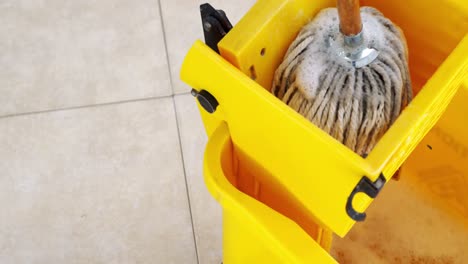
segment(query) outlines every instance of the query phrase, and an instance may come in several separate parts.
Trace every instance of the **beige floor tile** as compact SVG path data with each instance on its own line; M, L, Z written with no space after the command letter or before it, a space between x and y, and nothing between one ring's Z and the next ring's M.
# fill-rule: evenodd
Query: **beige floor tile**
M159 96L166 96L171 94L170 82L159 10L157 0L126 1L126 0L34 1L1 0L0 5L0 78L0 116L11 114L54 109Z
M0 119L0 209L0 263L84 263L164 263L185 264L196 263L196 255L174 112L172 98L161 99L31 115Z
M199 8L200 4L206 3L208 1L178 0L160 0L163 14L167 45L171 70L174 92L177 93L189 92L191 89L180 80L180 70L184 57L194 42L198 39L203 40L203 33L201 25L201 21ZM225 0L214 0L208 2L217 9L221 9L225 11L232 24L237 23L256 1L252 0L231 1Z
M202 167L204 148L207 140L201 119L198 112L195 101L191 95L179 95L175 97L182 145L192 211L194 226L200 264L220 264L222 260L222 242L221 209L215 200L210 195L207 190L203 180Z

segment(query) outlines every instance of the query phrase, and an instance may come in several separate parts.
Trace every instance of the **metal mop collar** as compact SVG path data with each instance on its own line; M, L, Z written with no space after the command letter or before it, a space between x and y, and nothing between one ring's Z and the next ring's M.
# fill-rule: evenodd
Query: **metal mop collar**
M407 49L403 34L393 23L374 8L366 7L360 9L357 3L358 26L354 23L349 23L341 13L347 7L330 8L323 10L308 24L304 27L289 48L281 64L275 73L272 89L273 94L322 129L363 157L368 154L412 98L412 93L407 60ZM356 12L356 6L352 6L353 10L345 12ZM344 34L343 31L352 32L357 34ZM341 26L336 25L339 19Z

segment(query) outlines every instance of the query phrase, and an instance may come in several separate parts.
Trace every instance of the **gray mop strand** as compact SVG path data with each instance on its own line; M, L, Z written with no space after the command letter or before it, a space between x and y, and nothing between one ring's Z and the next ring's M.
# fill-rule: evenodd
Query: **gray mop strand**
M289 48L282 63L275 72L272 88L272 93L292 108L339 141L360 155L364 156L368 154L410 101L412 97L411 83L408 68L406 44L402 32L376 9L364 6L361 10L364 28L363 32L367 45L379 51L377 59L365 67L357 68L339 59L334 49L330 45L330 39L340 41L340 34L337 24L338 14L335 8L329 8L320 12L313 21L304 27Z

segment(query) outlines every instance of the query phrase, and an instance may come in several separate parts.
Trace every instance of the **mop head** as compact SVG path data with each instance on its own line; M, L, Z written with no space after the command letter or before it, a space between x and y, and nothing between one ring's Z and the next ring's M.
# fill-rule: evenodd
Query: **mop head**
M343 37L339 30L339 21L337 9L333 8L324 9L308 24L301 31L298 36L288 49L283 61L275 73L272 89L274 95L336 139L360 155L365 157L397 118L402 110L410 101L412 97L411 83L408 68L407 49L403 34L393 23L374 8L362 7L361 12L363 27L364 44L368 47L376 49L379 53L378 57L370 64L361 68L355 68L348 62L339 57L336 48L330 47L330 39L336 43L342 43Z

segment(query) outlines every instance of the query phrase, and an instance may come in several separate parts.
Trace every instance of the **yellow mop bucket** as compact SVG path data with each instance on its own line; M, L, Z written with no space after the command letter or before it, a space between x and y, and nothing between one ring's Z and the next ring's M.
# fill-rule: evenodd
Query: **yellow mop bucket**
M225 36L206 38L207 45L198 40L189 51L182 66L181 78L194 89L193 93L199 100L200 111L209 138L204 161L205 181L211 193L223 206L224 263L334 263L335 261L328 253L332 233L344 237L356 222L364 220L366 209L395 172L405 161L439 119L467 77L468 65L468 4L465 0L425 1L363 1L363 4L376 7L403 29L408 41L410 56L410 69L416 97L366 158L362 158L328 135L269 93L274 71L281 61L289 45L304 24L323 8L333 6L335 1L285 0L259 0L243 18ZM418 174L420 160L413 158L403 168L403 172L412 174L413 167ZM226 23L211 24L204 22L205 33L223 27ZM223 14L218 12L214 17L218 18ZM444 119L453 120L452 115Z

